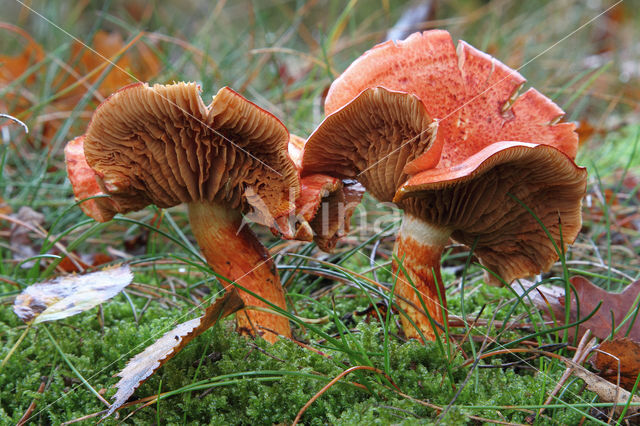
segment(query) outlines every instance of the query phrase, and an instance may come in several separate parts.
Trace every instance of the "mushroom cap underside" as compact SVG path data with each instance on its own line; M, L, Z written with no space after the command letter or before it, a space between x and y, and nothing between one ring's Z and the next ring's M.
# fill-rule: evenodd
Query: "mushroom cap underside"
M98 107L85 134L84 151L88 165L94 170L101 188L112 197L120 212L135 211L151 203L164 208L187 202L211 202L222 203L234 209L256 212L264 218L265 224L271 225L274 219L292 212L300 189L295 167L287 154L288 132L283 124L271 114L258 107L227 87L220 89L209 106L205 106L200 96L198 86L193 83L179 83L170 85L135 84L117 91Z
M317 173L326 174L343 179L358 179L379 201L391 201L396 191L408 176L403 170L407 163L432 148L437 127L426 112L423 104L417 97L409 94L391 91L379 87L365 90L354 100L326 118L308 139L304 147L301 175L303 178Z
M581 202L586 190L586 169L579 167L565 154L551 146L512 142L499 142L489 146L460 164L449 169L432 169L411 177L397 193L395 201L409 214L433 226L450 230L453 239L470 247L475 246L474 254L480 259L482 264L508 282L548 270L559 257L555 247L563 250L574 241L581 228ZM491 283L499 283L494 277Z
M421 33L415 33L401 41L388 41L378 45L361 55L331 84L325 103L325 113L330 115L346 105L368 88L380 87L416 95L425 105L427 115L438 121L438 143L443 146L440 166L447 168L474 154L495 141L513 140L554 146L574 159L579 141L573 123L556 123L565 114L556 104L533 88L519 95L519 89L526 81L518 72L461 40L456 49L448 32L443 30L432 30ZM406 165L405 173L414 174L427 168L420 157Z

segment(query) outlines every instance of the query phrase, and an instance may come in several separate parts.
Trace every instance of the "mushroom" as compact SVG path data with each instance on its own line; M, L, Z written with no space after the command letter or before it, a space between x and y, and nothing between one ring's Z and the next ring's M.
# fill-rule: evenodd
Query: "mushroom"
M74 194L77 201L84 200L79 204L84 213L99 222L105 222L110 220L117 213L118 209L111 199L107 198L95 198L87 200L87 198L105 195L100 188L96 179L95 173L87 163L84 153L84 135L75 138L67 143L64 150L68 176L73 188Z
M310 137L305 147L301 177L318 172L340 178L357 178L379 201L395 201L405 213L394 247L393 271L398 274L396 293L407 316L401 319L407 337L432 339L447 319L446 300L440 270L440 255L450 238L472 247L482 264L507 282L549 269L558 256L555 247L565 248L574 241L581 226L581 201L586 189L586 171L573 163L577 147L577 136L571 123L558 123L564 112L534 88L518 96L518 90L525 81L523 77L495 59L460 40L457 52L447 31L436 30L412 35L404 41L383 43L363 54L331 85L325 104L326 118ZM488 281L493 284L501 281L489 275ZM421 312L423 306L436 324Z
M242 213L248 213L265 225L289 234L287 216L294 211L300 187L295 167L287 153L288 131L279 120L227 87L220 89L209 106L205 106L195 83L150 86L140 83L120 89L98 107L84 136L71 140L66 149L68 170L77 198L103 192L111 197L95 199L96 203L86 204L85 212L98 221L108 221L118 212L124 213L141 209L150 204L165 208L187 202L191 227L207 261L214 271L281 308L286 309L285 297L276 268L266 249L243 221ZM259 332L268 341L275 342L278 335L291 336L288 318L272 313L252 310L237 313L237 321L240 331L253 334ZM268 308L268 304L245 292L239 291L246 305Z
M295 226L297 230L293 239L308 241L314 240L321 250L328 252L333 250L338 240L349 231L351 217L355 209L360 202L365 190L363 186L355 180L342 180L323 174L314 174L300 179L301 189L300 197L296 200L296 213L298 222ZM292 134L289 143L289 154L299 172L301 171L302 154L305 142L303 138Z

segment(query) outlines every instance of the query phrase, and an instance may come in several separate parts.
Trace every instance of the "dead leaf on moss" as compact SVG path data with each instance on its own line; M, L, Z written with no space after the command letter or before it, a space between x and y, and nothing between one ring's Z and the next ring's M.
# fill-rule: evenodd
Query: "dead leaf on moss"
M570 278L571 284L575 287L579 302L580 315L581 319L594 311L599 303L602 302L600 309L588 320L579 325L579 339L587 329L591 329L594 335L602 340L610 337L612 330L612 313L615 323L615 328L626 317L628 313L637 308L637 300L640 294L640 280L631 284L620 293L611 293L593 284L588 280L579 276ZM549 308L551 308L556 319L564 318L565 306L564 288L556 286L550 287L539 286L527 295L536 307L540 309L546 317L550 318ZM629 330L628 337L640 342L640 315L626 322L614 337L623 337ZM533 286L533 283L525 280L518 280L511 284L512 288L520 295ZM575 294L571 293L571 310L570 322L576 322L578 317L578 305L575 300ZM574 333L576 329L572 327L569 332ZM634 323L630 322L635 319Z
M31 238L32 231L44 223L44 215L34 210L27 206L22 206L16 214L10 215L13 220L10 231L10 236L9 241L13 250L13 259L20 262L30 258L36 256L40 253L40 243L35 239ZM34 259L26 262L22 263L21 267L27 269L31 267L35 264Z
M621 338L602 342L599 347L599 351L590 361L592 366L600 371L599 375L610 382L615 384L618 380L618 373L620 378L620 386L631 391L640 372L640 344L628 338Z
M618 416L625 407L630 398L633 405L629 405L626 415L632 415L640 411L640 397L631 394L627 391L618 387L614 384L589 371L583 367L566 359L565 364L572 369L573 375L583 380L589 390L596 393L603 402L612 402L616 404L615 411Z
M179 352L189 342L212 326L221 319L243 308L244 304L234 288L210 305L202 316L180 324L170 331L164 334L161 338L131 359L123 370L116 375L122 379L114 386L118 389L113 397L114 401L105 417L109 416L124 404L139 386L145 381L160 367Z
M119 293L133 281L133 275L128 265L105 269L101 271L80 275L70 275L56 278L52 280L27 287L21 294L16 297L13 307L14 311L19 318L26 323L36 324L48 321L53 321L72 316L90 309L110 299Z

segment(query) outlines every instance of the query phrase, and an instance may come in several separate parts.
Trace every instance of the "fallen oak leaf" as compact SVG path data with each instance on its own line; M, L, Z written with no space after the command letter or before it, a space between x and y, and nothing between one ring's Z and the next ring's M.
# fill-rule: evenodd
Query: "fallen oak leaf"
M32 285L28 287L16 297L13 307L15 314L26 323L36 324L48 321L53 321L72 316L90 309L112 298L119 293L133 281L133 275L128 264L117 267L109 268L99 271L81 275L70 275L59 277L49 281Z
M599 346L599 350L596 354L590 361L593 367L600 371L599 375L614 384L618 382L618 373L620 380L620 386L631 391L640 372L640 344L628 338L603 341Z
M180 324L149 346L142 352L130 359L125 368L115 375L121 378L115 386L117 390L113 397L114 401L104 418L108 417L124 404L141 384L145 381L158 369L179 352L185 345L211 327L219 320L243 308L244 304L235 288L226 293L207 308L202 316Z
M578 334L579 339L589 328L596 337L604 340L611 336L613 327L611 323L612 312L616 327L624 320L629 313L636 309L640 293L640 280L636 281L628 286L620 293L611 293L593 284L588 280L580 276L574 276L570 280L576 291L570 295L570 322L577 322L578 306L575 299L576 293L578 298L581 318L594 311L601 301L602 305L593 316L579 325ZM548 287L539 286L534 290L529 292L525 300L531 299L532 303L541 310L546 317L550 317L549 307L556 319L564 318L565 306L564 288L556 286ZM640 318L633 317L618 330L614 337L624 337L628 330L627 337L640 342ZM520 280L510 284L520 297L535 284L525 280ZM575 333L575 328L569 329L570 334Z

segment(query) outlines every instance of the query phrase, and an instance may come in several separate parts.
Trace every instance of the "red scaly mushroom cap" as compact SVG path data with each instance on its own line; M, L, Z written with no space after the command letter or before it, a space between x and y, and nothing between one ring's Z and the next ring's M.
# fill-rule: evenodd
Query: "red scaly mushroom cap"
M495 59L460 41L457 52L447 31L430 31L414 34L404 41L383 43L368 51L352 64L331 86L325 105L328 116L311 136L305 147L302 176L311 173L325 173L338 177L357 177L376 198L385 202L391 197L410 215L468 245L478 239L477 252L487 266L509 280L548 269L557 256L553 246L572 243L580 229L581 200L586 188L586 171L572 162L578 146L573 124L557 122L564 112L533 88L518 97L518 89L525 81L523 77ZM535 218L511 196L530 207L551 234L552 242ZM416 175L403 185L407 174ZM419 99L420 108L415 107L415 99ZM500 233L506 233L504 245ZM562 239L559 233L562 220Z
M356 60L331 85L325 103L325 111L328 116L346 105L368 88L379 87L416 95L424 104L428 115L438 122L436 145L443 147L438 167L451 167L496 141L520 141L554 146L573 159L576 155L578 140L572 123L555 123L564 113L557 105L534 89L530 89L520 96L517 91L526 81L518 72L461 40L456 51L450 34L442 29L413 34L404 41L388 41L372 48ZM419 158L406 166L405 172L412 174L433 166L433 158Z

